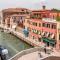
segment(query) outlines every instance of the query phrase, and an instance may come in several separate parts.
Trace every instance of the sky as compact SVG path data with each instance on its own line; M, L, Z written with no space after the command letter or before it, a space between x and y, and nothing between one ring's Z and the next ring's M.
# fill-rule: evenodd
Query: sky
M13 8L22 8L35 9L41 9L43 4L46 5L47 9L53 8L60 9L60 0L0 0L0 9Z

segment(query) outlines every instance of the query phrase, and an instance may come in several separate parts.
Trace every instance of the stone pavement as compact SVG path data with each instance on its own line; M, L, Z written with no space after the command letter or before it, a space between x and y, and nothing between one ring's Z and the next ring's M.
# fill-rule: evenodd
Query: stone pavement
M54 49L52 50L55 51L50 54L46 54L43 52L41 52L43 56L43 58L41 58L38 56L38 52L34 52L23 56L18 59L19 60L40 60L49 56L59 56L60 58L60 52L59 52ZM43 46L45 44L42 45L42 42L40 45L40 43L33 40L28 37L24 39L28 39L26 40L29 41L34 42L32 43L39 45L37 46ZM24 34L14 31L14 32L20 36L25 37Z
M41 52L42 58L38 55L38 51L36 52L34 52L23 56L18 59L19 60L39 60L44 59L50 56L55 56L60 57L60 53L59 55L56 51L56 53L54 52L50 54L46 54L43 52Z
M18 59L19 60L40 60L47 57L49 56L43 52L41 52L42 56L42 58L40 58L39 54L38 56L38 52L39 51L35 52L25 55Z
M42 43L38 41L34 40L29 37L24 37L26 36L22 33L24 32L20 32L12 30L10 31L14 32L17 36L20 36L25 39L26 42L30 42L31 45L36 46L42 46L42 48L45 44Z

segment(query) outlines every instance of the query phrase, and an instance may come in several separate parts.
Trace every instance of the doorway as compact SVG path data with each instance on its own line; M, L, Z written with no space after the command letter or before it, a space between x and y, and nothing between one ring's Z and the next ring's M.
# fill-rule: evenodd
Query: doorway
M41 42L41 38L38 38L38 41Z

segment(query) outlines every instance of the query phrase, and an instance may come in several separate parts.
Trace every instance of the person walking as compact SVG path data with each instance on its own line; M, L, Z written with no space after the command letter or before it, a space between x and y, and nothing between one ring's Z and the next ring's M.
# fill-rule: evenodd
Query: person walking
M46 46L44 49L45 55L47 51L46 48Z
M41 52L38 52L38 55L41 59L42 57L42 56Z

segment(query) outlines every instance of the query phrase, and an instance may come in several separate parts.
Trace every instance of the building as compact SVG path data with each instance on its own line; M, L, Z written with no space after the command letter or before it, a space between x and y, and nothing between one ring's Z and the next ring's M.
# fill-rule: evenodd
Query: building
M60 12L58 12L50 10L46 10L44 5L42 10L34 10L32 11L28 9L22 8L11 8L3 10L2 9L3 18L2 23L5 28L9 28L20 31L22 28L23 33L24 31L25 36L29 37L34 40L39 42L43 42L44 43L48 46L56 47L58 50L60 47L60 27L59 29L60 22L57 21L56 18L60 17Z
M15 29L19 31L25 27L24 23L26 19L27 15L11 15L10 21L10 25L12 29L17 28ZM30 15L29 14L29 16L30 16Z
M42 19L30 19L29 22L30 22L29 29L30 27L29 37L37 41L45 43L47 46L52 46L53 47L60 48L59 44L60 46L60 32L59 31L60 27L59 29L60 22L58 22L54 19L48 18L44 18Z
M34 18L40 19L43 18L50 18L57 19L55 18L60 17L60 12L52 10L53 9L50 10L46 9L46 6L42 6L42 9L40 10L32 10L31 17Z
M10 26L11 24L10 25L11 21L12 19L14 24L16 22L21 28L25 27L23 26L23 22L26 17L26 16L30 15L31 11L25 8L8 8L10 9L6 9L2 10L3 18L3 25L9 28L10 27L12 26Z
M59 49L60 47L60 32L59 31L60 27L59 29L60 22L57 21L57 18L60 17L60 12L58 12L50 10L46 10L44 6L42 10L33 10L31 14L31 18L29 20L29 26L28 24L29 28L29 37L36 41L45 43L47 46L51 46L56 48Z
M0 11L0 12L0 26L2 23L3 18L2 11Z

